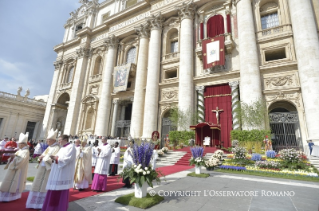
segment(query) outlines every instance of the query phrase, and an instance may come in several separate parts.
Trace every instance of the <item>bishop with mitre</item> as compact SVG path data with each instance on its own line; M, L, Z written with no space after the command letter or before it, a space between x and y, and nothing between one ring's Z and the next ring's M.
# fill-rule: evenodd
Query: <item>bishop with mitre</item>
M80 191L89 187L89 184L93 183L92 182L92 148L90 145L86 146L87 145L87 141L85 138L82 142L80 147L77 147L76 164L74 179L74 188L78 189Z
M69 138L66 134L59 137L60 151L55 155L51 155L52 162L51 171L48 180L46 188L48 190L46 196L42 209L42 211L67 211L68 207L69 197L69 188L73 187L75 167L76 155L76 151L74 145L69 143Z
M29 148L27 144L28 136L28 132L25 134L21 133L19 137L18 146L19 149L16 153L11 155L5 168L7 171L3 181L2 182L0 188L0 201L6 202L16 200L21 198L21 193L24 191L27 177L27 173L29 160Z
M47 183L51 170L52 161L50 157L52 155L56 155L60 149L60 147L56 140L57 135L58 131L53 131L55 130L51 129L48 134L47 141L48 146L44 152L39 156L38 161L40 162L38 166L36 167L38 168L37 173L33 182L31 190L29 193L27 201L26 208L41 209L43 205L45 197L47 192L46 187Z

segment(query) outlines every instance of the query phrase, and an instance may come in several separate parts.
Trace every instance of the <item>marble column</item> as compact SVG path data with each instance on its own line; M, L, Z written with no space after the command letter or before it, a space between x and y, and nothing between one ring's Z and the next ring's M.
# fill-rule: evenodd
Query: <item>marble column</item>
M106 57L106 59L103 70L102 83L101 97L98 108L97 119L96 123L95 134L99 136L106 136L108 135L110 118L111 100L111 95L113 82L112 81L112 76L116 60L117 49L118 45L118 38L117 38L113 35L111 36L105 40L105 44L108 49Z
M116 123L117 117L118 107L119 101L118 99L114 99L113 102L114 107L112 108L114 108L113 111L112 121L111 136L114 137L115 135Z
M149 24L150 24L151 30L148 58L148 69L146 89L145 97L143 125L143 138L151 138L151 135L154 130L157 130L158 111L159 85L160 67L161 45L162 24L164 20L160 14L147 19Z
M142 25L135 29L139 37L139 42L138 61L136 71L136 81L135 85L134 98L132 110L132 115L130 133L133 138L141 138L142 134L144 107L145 97L145 91L147 72L148 57L149 37L149 29L148 25Z
M259 66L259 62L258 58L259 52L257 49L255 33L254 22L255 19L253 15L252 5L251 0L240 0L237 5L238 26L239 42L240 68L240 94L242 102L243 102L249 105L257 101L262 99L262 90L260 73ZM248 129L247 127L242 129Z
M237 107L238 109L239 102L239 98L238 94L239 88L239 82L237 81L233 81L228 83L231 88L232 102L232 115L233 121L232 119L233 125L233 130L239 130L240 128L239 115L236 111Z
M204 98L204 91L205 87L203 86L196 86L195 89L196 87L197 95L197 107L198 119L198 123L205 122L205 115Z
M72 87L69 104L67 114L65 125L64 133L69 135L73 135L77 134L76 127L78 123L78 118L80 115L80 107L81 103L84 84L85 75L87 67L87 63L89 54L89 49L82 47L78 48L80 49L76 49L77 57L76 67L75 67L73 80L72 81Z
M319 141L319 131L318 127L319 123L319 52L319 41L314 12L310 0L301 1L295 0L288 0L290 15L292 21L294 41L298 65L298 71L299 75L303 101L304 105L307 129L308 129L308 135L307 139L311 139Z
M48 128L50 117L50 116L52 109L53 100L56 94L56 92L58 81L60 71L63 64L63 62L61 61L56 61L55 63L54 61L55 70L54 72L51 86L48 99L46 106L46 108L43 120L41 136L40 135L40 139L45 139L47 134L47 131L51 129L49 128ZM10 115L11 117L11 114Z
M180 42L180 53L179 76L179 82L178 103L178 107L181 111L193 114L194 100L194 85L193 81L194 69L194 52L195 48L194 43L193 21L194 15L195 5L191 3L192 4L183 4L182 6L176 7L181 21ZM191 115L189 115L189 125L191 125Z

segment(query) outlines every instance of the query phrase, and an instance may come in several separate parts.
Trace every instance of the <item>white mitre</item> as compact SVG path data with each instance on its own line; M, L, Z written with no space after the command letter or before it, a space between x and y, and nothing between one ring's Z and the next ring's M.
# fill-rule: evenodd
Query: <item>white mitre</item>
M48 134L47 139L51 139L56 140L57 134L58 134L58 130L56 130L54 131L51 127L51 129Z
M29 133L28 131L26 134L20 133L18 144L25 143L23 144L27 144Z

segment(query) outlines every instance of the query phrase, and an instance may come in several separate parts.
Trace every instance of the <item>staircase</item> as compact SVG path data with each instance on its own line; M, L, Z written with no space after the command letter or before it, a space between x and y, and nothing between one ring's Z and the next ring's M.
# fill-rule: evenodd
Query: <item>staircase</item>
M169 150L167 154L166 152L162 157L158 157L156 163L157 161L157 165L166 166L174 165L175 164L177 160L181 159L186 153L187 152L179 151L175 151Z
M189 160L191 159L192 155L190 150L188 146L186 149L187 150L185 155L178 160L175 164L176 165L185 165L189 166ZM204 155L203 155L205 159L209 159L217 149L214 147L208 147L204 149Z
M308 156L309 162L315 167L319 170L319 157L312 156Z

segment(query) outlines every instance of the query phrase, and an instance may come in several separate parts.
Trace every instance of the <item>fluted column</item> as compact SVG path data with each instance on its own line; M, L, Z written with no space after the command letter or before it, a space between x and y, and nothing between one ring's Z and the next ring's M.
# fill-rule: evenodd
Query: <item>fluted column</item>
M142 134L144 107L145 97L145 91L147 71L148 58L149 36L149 29L148 25L142 25L135 29L139 37L139 44L138 61L136 71L136 81L135 85L134 98L132 110L132 115L130 133L133 138L141 138Z
M96 125L95 134L99 136L104 136L108 135L109 123L111 104L111 100L112 84L113 86L112 79L112 74L114 69L118 44L118 38L117 38L113 35L108 38L105 41L106 46L108 49L105 64L104 63L102 82L101 99L98 107L97 120Z
M87 63L88 59L87 58L89 55L89 49L83 48L85 47L80 47L80 48L76 50L77 56L77 60L74 75L72 82L72 88L70 98L67 115L65 124L64 133L67 134L75 135L77 133L76 128L78 122L78 118L80 114L80 105L81 103L84 84L85 75L87 67Z
M308 139L311 139L319 141L319 102L319 43L315 18L310 0L301 1L295 0L288 0L290 14L292 22L295 48L298 62L298 70L300 81L303 102L304 104L306 121L308 132Z
M178 10L179 16L181 20L180 43L180 53L179 76L179 82L178 103L178 107L181 111L189 113L193 113L194 101L194 86L193 82L194 68L194 55L193 57L195 47L194 44L193 21L194 15L195 5L191 3L192 4L184 4L176 8ZM191 115L189 115L189 126L191 123Z
M204 122L205 120L205 115L204 98L204 91L205 87L203 86L196 86L197 96L197 107L198 119L198 123Z
M237 5L238 28L239 40L240 69L240 93L241 99L244 103L251 104L257 101L262 99L262 92L260 74L258 57L259 53L257 49L255 33L253 12L251 2L251 0L240 0ZM243 129L248 129L247 127Z
M160 63L161 47L162 21L164 20L160 14L148 19L151 29L150 41L149 45L148 64L147 84L146 86L144 114L143 127L143 138L151 138L151 135L154 130L157 130L158 109L159 87Z
M229 86L231 87L232 103L232 110L233 126L233 130L239 130L240 128L239 116L236 110L238 106L239 102L239 98L238 93L239 89L239 82L237 81L232 81L234 82L229 82Z
M112 120L111 136L115 137L113 136L115 136L116 122L117 115L118 109L119 100L118 99L114 99L113 102L114 106Z

